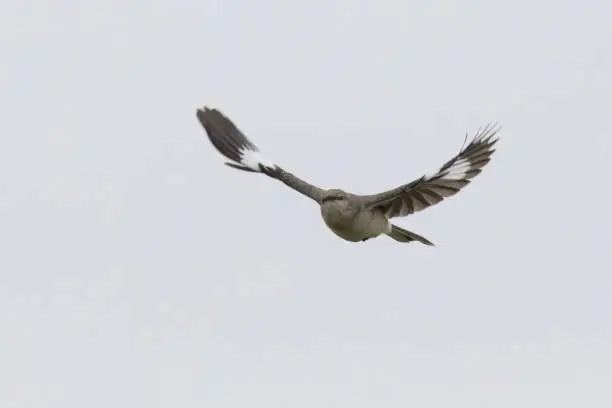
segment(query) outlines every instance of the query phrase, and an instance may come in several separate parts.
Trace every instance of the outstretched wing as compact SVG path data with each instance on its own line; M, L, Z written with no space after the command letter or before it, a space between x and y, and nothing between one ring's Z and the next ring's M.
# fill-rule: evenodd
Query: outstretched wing
M470 143L462 148L458 154L447 162L435 173L431 175L425 175L418 179L394 189L375 195L361 196L366 207L372 209L376 208L381 210L388 218L401 217L423 210L442 201L442 200L455 194L471 182L472 178L479 174L484 166L490 161L491 156L495 150L494 146L498 140L496 136L500 129L497 125L491 124L480 128Z
M260 154L259 149L237 128L233 122L218 110L205 107L197 110L196 115L199 121L204 128L210 140L219 152L231 161L224 164L234 168L245 171L262 173L281 181L286 185L320 203L323 190L304 181L283 169Z

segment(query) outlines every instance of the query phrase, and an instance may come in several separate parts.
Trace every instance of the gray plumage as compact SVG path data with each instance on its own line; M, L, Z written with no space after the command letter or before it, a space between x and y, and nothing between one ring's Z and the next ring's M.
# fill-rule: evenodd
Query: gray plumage
M433 245L430 241L419 235L392 224L389 219L396 217L403 217L425 209L457 193L468 184L490 160L494 147L498 140L496 136L499 131L498 125L489 125L480 128L469 144L463 146L459 153L447 162L433 174L423 176L407 184L378 194L368 195L357 195L338 189L325 190L304 181L262 156L259 150L235 125L232 121L216 109L203 108L197 110L196 115L212 143L218 151L231 161L224 164L243 171L262 173L283 183L318 203L324 223L338 236L350 242L364 241L384 234L400 242L417 241L427 245Z

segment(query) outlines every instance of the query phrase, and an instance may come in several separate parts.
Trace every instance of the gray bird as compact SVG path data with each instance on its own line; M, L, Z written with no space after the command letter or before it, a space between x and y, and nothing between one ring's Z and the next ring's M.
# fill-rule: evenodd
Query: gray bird
M388 191L371 195L357 195L338 189L325 190L310 184L285 170L260 154L259 150L235 125L232 121L218 110L205 107L197 110L196 115L212 143L220 153L232 161L224 164L243 171L262 173L281 182L318 203L324 223L338 236L348 241L355 242L364 241L384 234L400 242L417 241L427 245L434 244L422 236L392 224L388 219L406 216L425 209L457 193L471 181L490 160L497 140L498 126L491 124L480 128L470 143L463 146L459 153L447 162L433 174L423 176L409 183Z

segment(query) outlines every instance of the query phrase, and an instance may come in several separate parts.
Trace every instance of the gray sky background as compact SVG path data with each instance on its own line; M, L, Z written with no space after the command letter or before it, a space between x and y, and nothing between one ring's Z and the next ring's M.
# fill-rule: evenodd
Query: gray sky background
M0 148L0 407L412 407L612 407L612 285L610 163L612 144L612 8L604 1L316 1L275 0L46 2L33 0L0 2L1 99ZM397 222L434 241L438 246L402 245L384 237L364 244L345 243L326 229L314 203L268 178L226 168L195 119L195 109L205 104L222 109L273 160L312 183L364 193L380 192L434 170L459 150L465 136L490 120L502 123L501 141L490 165L464 192L422 213Z

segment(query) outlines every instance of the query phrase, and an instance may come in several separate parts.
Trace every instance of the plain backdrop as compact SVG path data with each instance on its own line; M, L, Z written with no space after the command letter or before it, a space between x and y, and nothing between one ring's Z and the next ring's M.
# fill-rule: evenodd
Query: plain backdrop
M612 8L604 1L354 0L54 1L1 1L0 7L0 408L191 407L612 407L612 284L610 164L612 142ZM373 194L430 173L459 151L465 137L492 120L502 124L498 149L482 174L457 196L397 223L432 240L437 247L398 243L384 237L361 244L345 243L326 229L314 203L267 177L226 168L195 118L195 109L205 105L221 109L270 157L288 170L319 186Z

